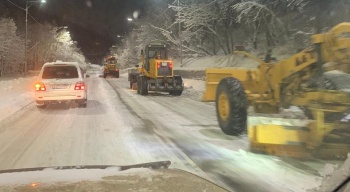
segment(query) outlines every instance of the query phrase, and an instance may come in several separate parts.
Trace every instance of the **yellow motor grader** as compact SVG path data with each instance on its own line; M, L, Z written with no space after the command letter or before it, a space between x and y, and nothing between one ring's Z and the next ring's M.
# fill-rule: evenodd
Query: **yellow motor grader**
M235 51L235 54L242 54L255 60L260 63L256 69L210 68L206 69L206 88L202 101L215 101L218 121L220 127L225 134L234 135L239 135L247 131L250 141L251 151L283 156L306 158L310 157L327 158L345 158L350 149L350 123L340 121L349 113L350 103L350 93L339 88L337 84L326 76L325 72L333 70L342 70L344 74L339 73L338 78L349 78L350 68L350 23L340 23L325 34L317 34L312 36L313 47L304 50L288 58L275 63L269 61L271 55L267 55L264 61L242 50ZM272 114L278 114L281 109L286 109L292 106L297 106L303 110L308 119L285 119ZM268 118L248 116L248 106L253 108L255 113L271 114Z
M119 78L119 66L120 66L117 61L116 57L112 56L109 56L105 58L105 62L103 70L103 77L105 78L109 75L113 75L114 77Z

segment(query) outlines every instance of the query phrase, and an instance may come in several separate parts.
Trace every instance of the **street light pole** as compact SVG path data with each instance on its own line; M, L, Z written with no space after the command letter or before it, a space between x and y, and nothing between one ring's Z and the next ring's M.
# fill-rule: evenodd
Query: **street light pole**
M28 5L28 1L26 0L26 6L25 10L26 14L25 23L26 23L25 40L25 62L24 71L24 75L28 74L27 73L27 41L28 25L28 7L29 9Z
M181 30L181 26L180 17L179 20L179 34L180 48L180 60L181 66L180 64L181 68L183 64L182 61L183 63L182 48L182 41ZM180 16L179 12L180 10L180 0L178 0L178 15Z
M26 4L25 10L26 14L25 22L26 27L25 32L25 60L24 71L24 75L28 74L27 73L28 64L27 59L27 49L28 33L28 11L30 7L30 6L34 5L32 4L33 5L28 6L28 2L31 3L46 3L46 0L39 0L31 1L25 0Z

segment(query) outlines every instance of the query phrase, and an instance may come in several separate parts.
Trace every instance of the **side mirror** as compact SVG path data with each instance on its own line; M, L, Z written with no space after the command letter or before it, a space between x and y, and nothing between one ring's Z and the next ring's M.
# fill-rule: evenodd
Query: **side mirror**
M140 65L135 65L136 68L140 67L138 66Z

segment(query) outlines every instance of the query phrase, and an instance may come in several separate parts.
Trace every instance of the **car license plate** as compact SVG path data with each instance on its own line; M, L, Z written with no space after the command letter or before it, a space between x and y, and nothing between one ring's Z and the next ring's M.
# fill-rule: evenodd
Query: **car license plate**
M168 63L166 62L162 62L162 66L168 66Z
M55 89L66 89L67 87L67 85L65 84L56 84L52 85L52 88Z

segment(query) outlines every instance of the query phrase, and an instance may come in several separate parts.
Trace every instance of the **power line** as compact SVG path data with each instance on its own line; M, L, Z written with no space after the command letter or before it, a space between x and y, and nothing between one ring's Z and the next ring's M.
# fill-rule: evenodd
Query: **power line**
M21 7L9 0L7 0L8 2L20 9L24 11L26 11L26 9ZM42 26L42 24L37 21L29 12L28 10L28 15L37 23Z
M43 25L40 23L28 12L28 15L37 23L41 26Z
M9 0L7 0L7 1L18 8L22 9L24 12L26 9L21 7L14 3Z

